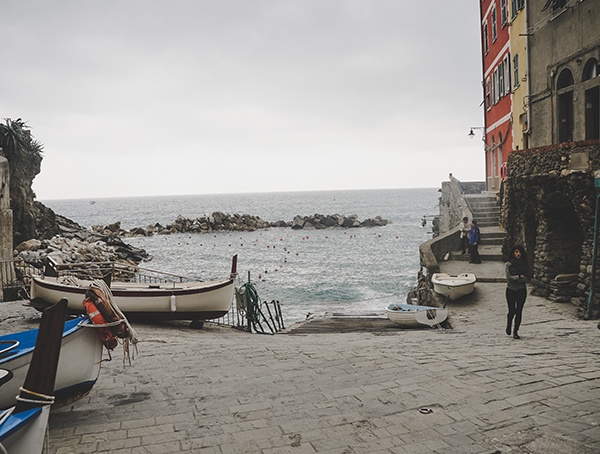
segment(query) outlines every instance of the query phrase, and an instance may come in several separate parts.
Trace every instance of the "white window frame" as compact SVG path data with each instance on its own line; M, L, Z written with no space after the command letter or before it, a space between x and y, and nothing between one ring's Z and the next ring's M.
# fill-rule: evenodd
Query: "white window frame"
M504 27L508 22L508 21L507 0L500 0L501 10L501 23Z

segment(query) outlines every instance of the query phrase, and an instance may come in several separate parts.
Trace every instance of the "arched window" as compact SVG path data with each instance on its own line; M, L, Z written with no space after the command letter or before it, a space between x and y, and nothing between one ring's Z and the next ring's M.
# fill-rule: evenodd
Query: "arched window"
M585 90L585 140L600 139L600 84L598 60L594 58L590 58L586 63L583 70L582 81L587 83L584 84Z
M563 89L572 85L573 85L574 81L571 71L569 69L565 69L563 70L562 70L558 78L557 85L557 90Z
M568 142L573 141L573 124L574 120L573 97L573 85L574 81L573 76L570 70L565 68L561 72L558 77L556 86L558 97L558 142Z
M590 58L592 59L589 59L584 67L582 81L586 81L594 78L598 76L599 74L598 62L599 61L594 58Z

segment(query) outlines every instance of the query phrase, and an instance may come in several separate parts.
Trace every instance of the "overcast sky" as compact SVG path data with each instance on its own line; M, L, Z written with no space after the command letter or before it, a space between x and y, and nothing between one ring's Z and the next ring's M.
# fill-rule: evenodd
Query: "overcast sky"
M451 171L461 181L484 180L484 156L480 130L472 141L467 135L469 127L483 125L478 1L337 0L151 0L92 1L3 0L0 11L0 41L4 50L0 77L0 118L23 118L31 128L35 138L45 146L42 170L33 183L38 200L65 198L284 191L438 187Z

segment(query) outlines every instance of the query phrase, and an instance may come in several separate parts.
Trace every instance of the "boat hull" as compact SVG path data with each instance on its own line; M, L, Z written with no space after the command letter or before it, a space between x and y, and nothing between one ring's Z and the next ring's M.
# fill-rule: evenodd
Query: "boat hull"
M412 327L433 326L438 325L447 319L448 313L447 309L433 307L404 304L391 304L385 310L387 317L394 323L400 326L407 327Z
M222 280L224 281L178 283L172 284L155 284L122 282L114 281L110 287L115 303L129 320L142 319L173 320L208 320L222 317L230 310L234 294L234 279ZM50 303L54 303L64 297L68 299L68 306L70 310L77 312L84 312L83 301L91 281L80 280L77 285L69 285L60 282L58 278L50 277L33 277L31 285L31 299L40 298Z
M476 277L473 273L465 273L457 275L449 275L445 273L436 273L432 275L431 281L435 292L444 296L445 296L451 300L456 300L473 292L475 287Z
M96 331L89 322L88 317L81 317L66 322L61 344L61 350L55 382L55 397L57 406L64 405L78 399L90 391L99 376L103 346ZM11 371L12 377L0 389L0 408L6 408L15 404L15 398L19 393L19 388L23 385L32 357L38 329L0 336L0 340L18 340L21 344L16 348L0 356L0 368Z
M44 445L47 425L50 412L50 406L39 407L23 412L18 415L12 415L4 422L0 428L0 442L8 454L25 454L42 453Z

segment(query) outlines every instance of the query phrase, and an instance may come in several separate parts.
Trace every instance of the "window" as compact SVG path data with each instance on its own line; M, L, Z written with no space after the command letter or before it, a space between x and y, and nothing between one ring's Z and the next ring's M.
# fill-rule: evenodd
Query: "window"
M489 78L488 78L485 83L486 99L486 105L488 111L490 109L492 104L491 95L491 82Z
M507 24L508 20L507 7L507 0L502 0L500 1L501 5L501 22L503 26Z
M571 71L568 69L563 69L559 75L557 81L558 101L557 105L558 117L558 137L559 143L566 142L571 142L573 138L574 110L573 101L573 86L574 80Z
M590 58L586 63L584 67L582 81L586 82L585 99L585 139L588 140L600 139L600 81L598 81L600 73L598 60L594 58Z
M505 58L504 66L505 72L505 93L507 94L511 92L511 79L510 60L510 56L508 53Z
M550 7L552 7L553 12L560 9L564 8L566 6L567 0L548 0L545 5L542 9L542 11L544 11Z
M583 81L589 80L594 78L598 76L599 75L599 71L598 62L595 58L591 58L590 60L586 62L583 73Z
M519 57L517 53L513 57L513 73L514 87L515 89L519 87Z
M524 8L525 4L525 0L517 0L517 7L520 11L521 10Z
M493 100L494 105L498 102L499 98L498 76L498 71L496 67L492 75L492 80Z
M488 28L487 21L484 25L483 29L484 39L484 51L486 55L489 51L489 43Z
M505 89L504 80L505 80L504 73L505 75L504 66L504 62L501 62L498 67L498 84L499 90L498 97L501 98L505 95Z
M511 18L513 19L516 17L518 9L518 0L512 0L511 3Z
M497 33L496 16L496 10L495 5L492 9L491 15L492 25L492 40L495 41L497 37Z

